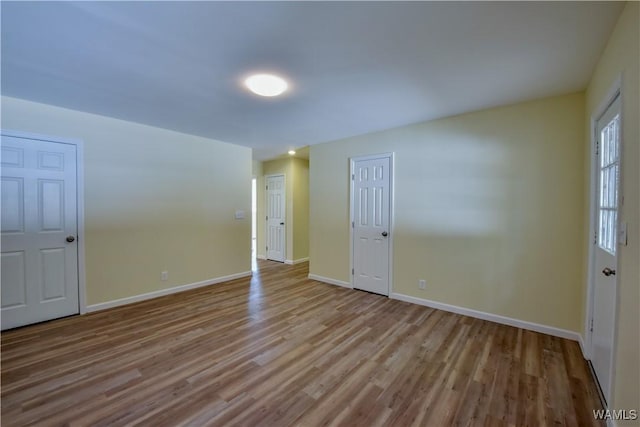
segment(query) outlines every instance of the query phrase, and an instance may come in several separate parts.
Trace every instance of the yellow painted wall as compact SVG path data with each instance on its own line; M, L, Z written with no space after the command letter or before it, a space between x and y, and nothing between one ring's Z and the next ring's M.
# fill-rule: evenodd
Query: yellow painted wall
M577 93L472 113L312 146L310 156L310 273L349 282L349 160L351 156L395 151L395 226L393 230L393 292L575 331L581 329L583 217L584 94ZM427 290L418 290L418 279L426 279Z
M292 158L293 178L293 211L294 216L293 247L293 261L308 258L309 254L309 160L298 158Z
M592 115L597 114L596 109L605 100L608 91L620 75L622 76L622 194L625 202L621 208L621 221L628 223L628 246L620 248L619 252L617 330L615 357L615 370L613 378L613 398L611 409L640 409L640 275L639 271L640 257L640 173L639 124L640 116L639 100L640 88L639 58L640 46L640 8L638 2L628 2L597 65L586 93L586 129L590 126ZM637 425L637 421L631 422L618 422L618 425ZM587 151L590 143L589 133L587 133L585 147ZM588 183L588 165L585 172L585 183Z
M89 305L238 273L250 271L250 208L251 149L120 120L2 96L2 128L83 140L85 177L85 242L87 301ZM243 209L247 215L245 220L234 220L235 209ZM160 281L160 272L168 269L169 281Z

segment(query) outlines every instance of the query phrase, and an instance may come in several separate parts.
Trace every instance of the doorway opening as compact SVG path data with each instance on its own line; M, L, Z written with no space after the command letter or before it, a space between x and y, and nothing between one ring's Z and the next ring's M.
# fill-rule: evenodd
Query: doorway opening
M257 260L256 262L257 254L257 179L253 177L251 187L251 267L254 272L257 268Z
M279 175L269 175L265 177L266 183L266 209L267 213L266 218L266 259L274 261L285 262L285 252L286 248L285 229L286 206L285 177L284 173Z

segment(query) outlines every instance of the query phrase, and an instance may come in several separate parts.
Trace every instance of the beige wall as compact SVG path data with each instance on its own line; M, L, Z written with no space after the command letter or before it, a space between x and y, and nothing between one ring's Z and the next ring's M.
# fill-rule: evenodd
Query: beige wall
M2 97L2 128L83 140L85 180L85 241L87 300L89 305L233 274L250 271L250 214L243 220L234 220L234 212L238 208L250 213L251 150L247 148L101 116L11 98ZM169 282L160 281L160 272L169 271Z
M393 292L575 331L581 328L583 210L584 95L579 93L482 111L318 145L310 146L310 273L349 282L349 160L351 156L395 151L395 211L393 276ZM426 279L427 290L418 290L418 279Z
M604 102L609 90L617 79L622 75L622 192L624 203L621 207L621 221L628 223L628 246L619 248L618 310L617 331L615 354L615 370L613 378L613 398L611 409L640 409L640 351L639 347L640 309L640 229L639 212L640 176L639 122L640 114L639 102L640 86L639 60L640 44L640 8L638 2L629 2L623 11L605 50L596 68L586 93L586 127L590 133L591 120L599 105ZM588 132L584 149L588 150L591 142ZM618 425L637 425L637 421L626 424L620 421ZM585 172L585 183L588 183L588 166ZM589 166L589 158L587 154L585 164Z
M293 213L294 217L293 246L293 260L299 260L308 258L309 254L309 160L298 158L292 158L293 178Z
M285 228L287 247L285 257L287 261L294 261L308 258L309 244L309 163L306 159L291 157L262 162L263 183L258 188L258 199L263 201L257 218L263 223L263 230L266 207L266 201L264 176L280 174L285 174L287 217ZM263 232L258 239L258 255L265 256L266 236Z

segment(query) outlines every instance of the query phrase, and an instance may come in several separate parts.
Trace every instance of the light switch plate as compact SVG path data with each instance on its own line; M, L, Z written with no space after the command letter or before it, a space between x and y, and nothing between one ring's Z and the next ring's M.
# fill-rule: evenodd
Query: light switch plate
M235 219L244 219L245 217L245 212L242 210L236 210L235 213Z

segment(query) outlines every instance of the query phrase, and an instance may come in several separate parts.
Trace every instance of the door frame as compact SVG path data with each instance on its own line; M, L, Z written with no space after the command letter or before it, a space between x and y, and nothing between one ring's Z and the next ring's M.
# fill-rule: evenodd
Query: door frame
M353 253L354 247L354 224L355 220L354 216L355 204L354 192L355 162L360 161L371 160L383 158L388 158L390 167L389 170L389 232L388 273L388 297L394 293L393 274L393 250L394 246L393 241L395 233L394 210L395 212L395 189L394 185L395 181L394 177L395 171L395 152L386 152L378 154L354 156L349 157L349 173L348 177L349 183L349 226L349 280L350 288L354 289L354 257Z
M84 141L80 139L57 137L34 133L4 129L0 129L0 134L4 136L63 144L74 145L76 148L76 198L77 232L77 249L78 289L79 315L87 313L86 294L85 244L84 201Z
M283 264L287 259L287 227L289 223L287 212L287 204L288 200L287 193L287 182L286 175L283 171L283 173L277 173L265 175L264 174L265 195L265 212L268 212L268 190L266 189L268 178L272 177L283 176L284 194L284 203L285 207L284 212L284 219L285 225L283 231L284 235L283 237L284 241L283 256ZM268 215L265 214L265 248L267 247L268 243L268 219L266 219ZM265 260L269 260L268 254L268 250L265 249ZM280 262L273 260L271 261Z
M589 233L587 241L588 247L587 285L586 315L584 320L585 342L583 348L584 355L587 360L592 360L593 337L592 324L594 313L594 298L596 275L595 267L597 218L598 203L595 196L598 189L598 168L596 150L598 135L597 127L598 121L605 113L610 105L619 97L620 103L620 137L619 146L620 154L618 192L619 196L618 200L617 233L620 229L621 217L620 213L623 205L623 179L624 159L623 108L622 75L618 76L598 106L591 114L589 123L590 133L589 209ZM614 322L613 345L609 370L609 385L608 390L603 390L604 395L610 398L614 385L614 373L618 333L618 310L619 302L618 298L619 274L614 276L615 284L613 288L614 296ZM616 271L620 273L619 245L616 249Z

